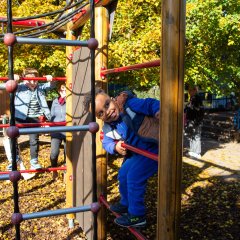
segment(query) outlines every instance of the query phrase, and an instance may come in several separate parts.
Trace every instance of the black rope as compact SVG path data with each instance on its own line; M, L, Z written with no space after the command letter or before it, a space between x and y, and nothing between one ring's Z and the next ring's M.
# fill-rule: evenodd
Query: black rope
M70 13L65 18L61 20L59 20L58 24L54 25L54 23L52 27L53 28L45 29L36 33L29 34L27 35L22 36L24 37L35 37L40 36L44 33L48 33L53 32L59 28L60 27L64 25L68 22L69 22L69 18L70 19L77 13L81 12L81 9L87 5L87 3L81 6L81 7Z
M9 79L14 79L13 64L13 46L9 46L8 49L8 75ZM12 160L12 171L13 171L17 170L16 153L16 138L11 138L10 144L11 148ZM19 197L18 190L18 182L14 180L13 185L13 191L14 209L14 213L19 213L19 208L18 201ZM7 3L7 20L8 18L7 27L7 31L8 33L12 33L12 0L8 0ZM15 124L15 107L14 105L15 93L10 93L10 115L11 113L10 122L10 126L14 126ZM15 236L16 240L20 240L20 224L15 224Z
M54 15L59 13L63 13L67 10L72 8L80 4L86 0L82 0L80 1L75 3L71 5L70 4L70 3L65 6L64 8L50 12L42 14L40 14L32 16L22 17L16 18L12 18L13 23L14 22L16 21L20 21L36 19L48 16ZM0 22L6 22L9 20L5 19L0 19Z
M92 122L96 122L95 109L95 49L91 49L90 51L91 57L91 97L92 97L91 101L92 115ZM93 187L93 192L92 201L95 202L97 201L97 185L96 178L97 180L96 165L96 133L93 133L92 136L92 178L93 184L92 189ZM90 0L90 27L91 25L90 36L91 38L95 38L95 17L94 0ZM93 239L97 240L97 215L95 214L93 215L94 219L93 224L94 224Z
M77 13L81 12L81 9L87 5L89 4L87 3L84 4L78 7L75 11L71 12L68 14L63 17L65 18L60 18L54 22L54 21L44 25L31 28L23 30L16 32L14 32L15 35L22 34L22 33L26 33L38 30L44 28L49 27L47 26L52 26L51 28L42 30L43 31L39 31L36 33L32 33L24 35L21 36L26 37L36 37L40 36L44 33L49 33L53 32L59 28L60 27L66 24L69 20L70 19ZM0 34L0 37L3 37L4 35L5 34Z

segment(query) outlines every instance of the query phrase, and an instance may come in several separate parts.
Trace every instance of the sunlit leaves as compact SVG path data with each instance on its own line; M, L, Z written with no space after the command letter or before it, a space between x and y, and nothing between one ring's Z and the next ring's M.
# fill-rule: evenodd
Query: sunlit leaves
M194 83L201 85L203 89L207 89L217 93L226 94L239 88L240 81L239 74L238 75L240 60L239 55L240 43L239 39L240 33L239 25L240 15L239 1L232 0L228 1L224 0L218 1L208 0L206 1L188 1L187 5L186 34L187 43L186 48L186 82Z
M66 67L65 48L64 46L60 47L51 46L31 45L26 44L20 45L16 44L14 47L14 73L21 73L24 68L28 67L32 67L38 69L41 75L51 74L55 76L64 76ZM41 14L46 13L57 10L62 8L66 3L62 1L45 0L41 1L40 0L34 1L27 0L23 1L13 1L12 8L14 18L15 17L22 17L33 16L37 14ZM8 73L8 66L7 61L8 57L7 52L7 48L4 44L0 44L0 76L6 76ZM7 16L6 7L6 2L5 0L1 9L1 15ZM55 34L46 34L41 36L43 38L58 38ZM14 28L13 31L17 31L21 29ZM54 18L58 15L50 17ZM42 17L45 18L50 18L48 17Z
M109 60L110 68L123 66L146 62L152 60L159 59L160 39L160 1L129 1L123 0L118 3L113 30L112 39L109 45ZM159 80L159 75L157 69L153 69L149 70L143 70L119 74L117 78L116 76L111 76L111 79L123 84L127 82L129 86L136 88L147 87L158 84Z

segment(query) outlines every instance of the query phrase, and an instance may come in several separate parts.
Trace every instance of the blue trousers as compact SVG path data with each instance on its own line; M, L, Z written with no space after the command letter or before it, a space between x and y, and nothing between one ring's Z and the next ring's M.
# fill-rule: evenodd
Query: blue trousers
M119 171L118 177L119 183L119 189L121 197L120 202L123 205L128 206L128 211L131 215L138 216L142 216L146 214L146 210L144 202L144 196L146 191L146 187L148 178L152 176L157 172L158 168L158 163L155 161L145 157L137 154L133 154L133 155L125 160L121 167Z

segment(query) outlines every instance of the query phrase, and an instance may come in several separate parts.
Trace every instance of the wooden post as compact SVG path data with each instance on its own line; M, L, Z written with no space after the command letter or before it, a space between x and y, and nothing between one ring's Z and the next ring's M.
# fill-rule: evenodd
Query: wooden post
M2 102L1 101L0 110L0 114L2 115L7 114L9 117L10 113L10 107L9 109L10 104L9 95L7 91L5 90L0 90L0 98Z
M95 67L95 71L96 85L107 91L107 80L100 77L100 72L102 67L107 67L108 42L109 30L109 15L108 10L104 7L97 7L95 10L95 36L99 43L98 49L96 51ZM101 141L100 140L100 130L96 135L96 149L97 171L97 194L98 198L102 193L106 198L107 190L107 161L106 154L105 150L103 150ZM98 238L96 239L102 240L106 239L106 209L102 207L98 214ZM98 123L101 129L103 125L103 122L98 120Z
M182 142L183 118L183 97L184 75L184 48L185 26L185 1L183 0L172 1L168 0L162 0L162 25L161 58L160 91L161 99L160 140L161 138L159 151L160 159L159 163L158 182L159 187L158 194L158 202L157 239L168 240L178 239L179 237L178 229L180 213L181 189Z
M74 206L74 184L75 180L73 174L72 150L72 133L68 132L67 134L66 132L66 160L67 172L65 177L66 183L66 207L69 208ZM72 124L72 73L73 65L71 60L72 58L75 47L70 46L66 46L66 59L67 61L66 74L66 120L67 126ZM72 33L72 32L69 28L68 23L67 25L67 32L66 39L69 40L76 40L76 38ZM73 226L73 221L75 218L75 214L68 214L67 216L69 223L69 227L72 228Z

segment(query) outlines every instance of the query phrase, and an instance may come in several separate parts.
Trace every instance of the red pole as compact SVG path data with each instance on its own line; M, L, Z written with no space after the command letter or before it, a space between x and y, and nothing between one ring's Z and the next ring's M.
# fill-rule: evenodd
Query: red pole
M139 231L132 227L128 227L128 230L139 240L147 240L147 238L139 232ZM117 217L121 216L120 215L112 211L111 211L110 207L108 203L102 194L101 196L100 194L99 201L101 203L109 210Z
M54 171L67 170L67 167L54 167L52 168L45 168L34 170L36 169L21 170L18 171L21 173L31 173L35 172L39 173L44 172L50 172ZM12 171L2 171L1 173L0 171L0 175L7 174L8 174Z
M14 20L12 24L15 26L19 26L17 25L24 26L35 27L45 25L46 23L45 21L39 20L34 20L33 19L29 20L15 21Z
M124 72L126 71L139 69L146 68L155 67L160 66L160 60L155 60L153 61L152 61L144 63L138 64L127 66L120 67L118 68L110 69L104 70L106 69L101 70L101 76L104 77L105 77L105 75L112 73Z
M129 150L142 155L156 161L158 161L158 155L145 150L140 149L132 146L125 143L122 143L122 147L123 147Z
M46 24L46 21L42 20L38 20L32 19L31 20L27 20L13 21L12 24L14 26L19 26L34 27L41 26ZM2 16L0 16L0 20L7 20L7 18ZM5 23L6 25L6 22Z
M45 77L20 77L20 80L26 80L41 81L47 81L47 78ZM53 77L52 80L55 81L66 81L66 77ZM0 77L0 81L6 81L10 78L7 77Z
M49 126L65 126L66 124L66 122L45 122L43 123L28 123L20 124L16 124L17 127L21 128L28 127ZM7 128L11 125L7 124L0 124L0 128Z

